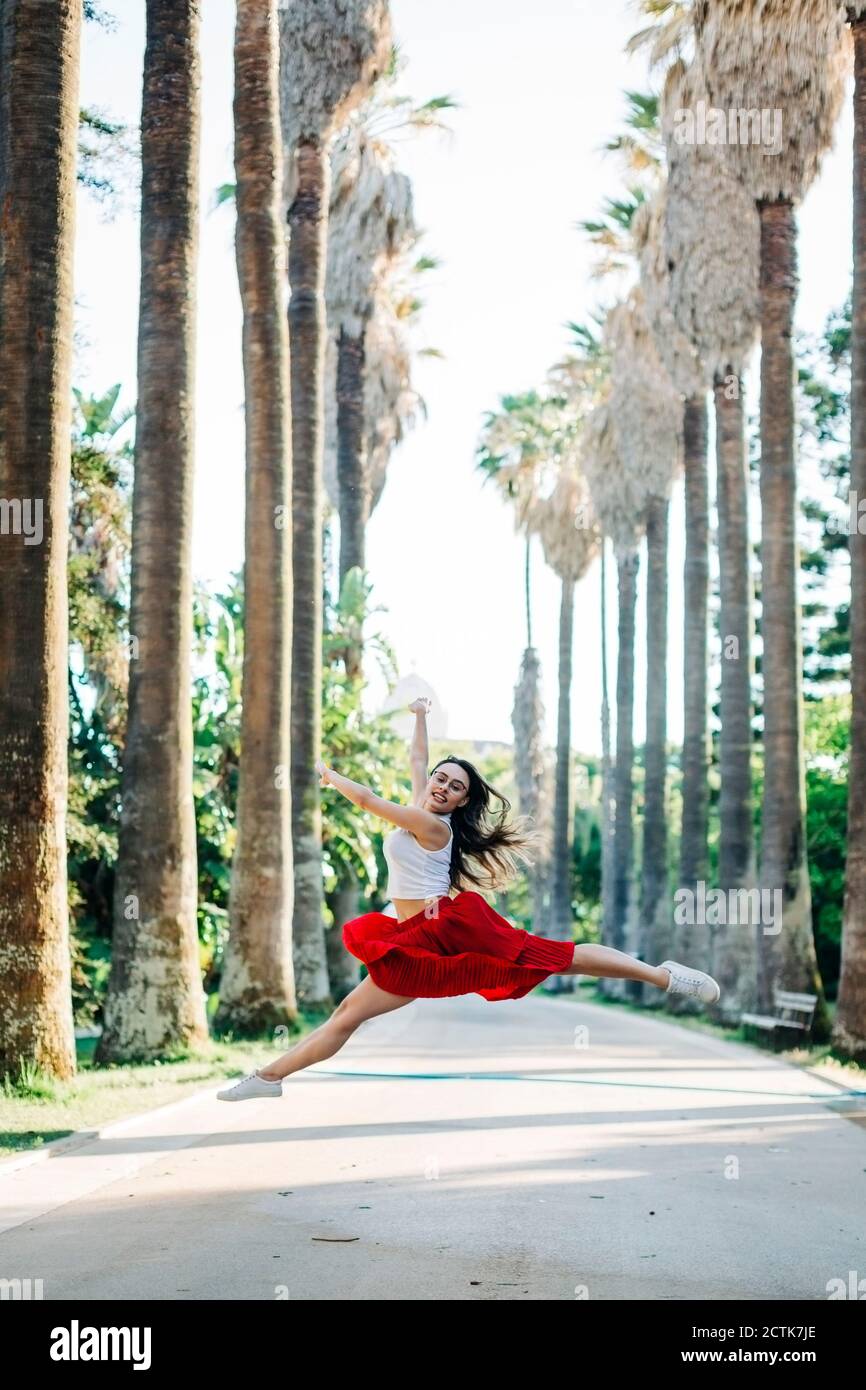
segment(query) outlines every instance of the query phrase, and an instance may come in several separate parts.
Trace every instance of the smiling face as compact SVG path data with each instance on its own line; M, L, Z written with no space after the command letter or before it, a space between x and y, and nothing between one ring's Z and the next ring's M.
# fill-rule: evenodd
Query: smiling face
M437 767L431 775L426 788L423 808L439 814L449 813L468 802L469 778L467 773L458 763L446 762Z

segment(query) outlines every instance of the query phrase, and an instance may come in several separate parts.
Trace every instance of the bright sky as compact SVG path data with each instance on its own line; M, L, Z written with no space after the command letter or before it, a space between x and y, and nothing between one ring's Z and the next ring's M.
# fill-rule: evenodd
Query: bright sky
M445 361L420 359L415 375L429 414L393 457L385 492L368 528L368 559L375 603L388 609L373 616L396 650L401 676L415 670L431 683L441 703L448 738L511 741L512 698L526 636L523 595L524 541L514 533L511 512L473 467L482 415L504 394L541 386L547 369L567 348L566 320L587 320L602 292L590 276L591 254L575 222L596 215L604 198L618 192L623 181L615 158L600 149L622 127L625 89L647 89L646 63L623 55L624 42L639 25L631 0L534 0L391 0L396 33L409 65L403 83L416 100L450 92L461 105L449 118L453 139L428 132L400 145L401 166L413 179L417 221L428 231L422 246L444 264L427 278L421 342L441 349ZM203 133L194 569L203 580L218 581L242 563L244 461L240 317L230 208L211 212L213 190L232 179L232 0L206 0L203 29ZM86 342L76 362L76 385L95 392L121 380L124 404L134 403L139 274L137 219L128 213L109 223L84 196L79 201L76 276L79 330ZM851 260L851 114L847 102L833 151L800 210L798 325L815 332L848 292ZM118 119L139 122L144 38L144 0L104 0L120 24L113 34L86 25L81 99ZM600 652L598 564L577 589L571 743L582 752L599 748ZM542 657L548 742L554 744L556 727L559 584L536 547L533 562L533 640ZM678 740L682 729L682 487L675 492L671 521L669 735ZM635 733L643 739L643 590L640 586ZM610 584L610 678L615 676L615 588ZM385 693L373 680L368 708Z

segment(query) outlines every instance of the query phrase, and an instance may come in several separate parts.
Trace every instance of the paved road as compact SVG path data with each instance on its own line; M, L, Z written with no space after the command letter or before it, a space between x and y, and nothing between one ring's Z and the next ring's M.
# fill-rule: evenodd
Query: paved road
M537 997L494 1003L471 997L417 1002L365 1025L337 1056L288 1080L281 1101L218 1102L214 1085L193 1098L112 1127L107 1135L54 1157L0 1165L0 1277L43 1278L44 1298L320 1300L826 1299L828 1280L866 1276L866 1130L835 1086L767 1056L660 1020L574 1000Z

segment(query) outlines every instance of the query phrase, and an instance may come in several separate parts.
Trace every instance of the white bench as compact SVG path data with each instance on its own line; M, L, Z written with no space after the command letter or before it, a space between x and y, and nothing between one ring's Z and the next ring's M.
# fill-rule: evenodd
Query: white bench
M774 990L775 1015L764 1015L748 1013L742 1014L740 1021L747 1036L762 1044L767 1043L776 1051L789 1047L808 1043L817 1002L817 995L778 990Z

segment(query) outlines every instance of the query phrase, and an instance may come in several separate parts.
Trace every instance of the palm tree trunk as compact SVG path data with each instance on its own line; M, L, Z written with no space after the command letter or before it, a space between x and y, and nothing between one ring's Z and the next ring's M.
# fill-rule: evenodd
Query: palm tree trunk
M645 776L640 936L638 953L641 959L656 963L668 957L671 943L669 938L670 914L667 878L666 737L668 592L667 587L668 516L669 506L667 499L653 498L647 508L647 626Z
M697 883L708 878L708 722L707 667L708 656L709 512L707 469L707 408L705 395L687 398L684 409L685 531L686 543L684 571L684 725L682 755L682 820L679 877L681 887L697 894ZM696 924L683 927L674 935L676 956L699 968L709 968L711 953L708 925ZM691 1003L679 997L665 1001L673 1011L689 1011Z
M524 589L527 641L522 658L520 678L515 693L512 718L516 778L521 812L533 818L538 828L547 826L547 791L546 760L544 756L542 707L540 693L540 666L537 653L532 646L530 589L531 567L531 535L527 532L524 567ZM548 911L546 902L550 851L546 842L537 853L535 862L529 871L530 888L532 899L533 933L546 936L548 932Z
M307 140L296 147L297 189L288 213L290 302L289 309L293 471L293 606L291 748L292 825L295 878L294 953L298 1001L307 1009L329 1011L333 1003L329 990L323 908L321 806L315 762L320 756L321 728L323 608L322 582L323 460L323 396L325 328L324 287L330 173L328 155L322 144Z
M851 600L850 627L852 703L848 787L847 857L840 980L833 1032L833 1046L862 1064L866 1061L866 536L857 527L849 537L851 572ZM854 102L854 251L852 316L851 449L851 487L859 501L866 497L866 16L851 21L854 52L855 85Z
M341 329L339 338L336 381L337 403L337 467L339 494L340 540L339 573L340 589L349 570L354 567L364 570L366 528L370 513L370 489L367 465L364 396L365 364L365 330L355 337ZM347 644L345 659L347 676L353 677L361 674L363 659L363 638Z
M613 858L613 928L611 944L615 949L625 950L629 932L632 889L633 843L632 814L633 788L633 758L634 656L636 591L639 556L637 550L621 554L618 558L618 651L616 694L616 758L614 784L615 808ZM609 980L602 986L611 993L622 992L623 981Z
M193 474L195 287L197 257L200 82L199 45L200 4L195 0L148 0L142 110L141 286L138 349L138 405L133 498L130 627L138 648L130 665L127 741L124 758L111 974L105 1009L105 1026L97 1052L98 1063L159 1056L167 1047L202 1044L208 1037L198 953L196 845L192 777L193 760L190 679L192 628L191 550Z
M686 400L684 413L685 528L686 546L684 573L685 611L684 634L684 729L682 763L683 781L683 816L680 871L680 883L693 888L697 880L707 878L708 766L707 723L707 633L709 558L709 511L707 469L707 411L705 397L699 396Z
M719 887L727 894L756 887L753 821L751 676L752 672L753 590L750 568L748 478L741 379L730 369L714 383L716 438L721 660L719 753L721 782L720 792ZM748 920L715 927L712 969L722 988L721 1012L732 1021L744 1010L756 1008L756 924Z
M281 142L278 121L276 0L238 0L235 39L235 159L237 182L236 256L243 311L243 354L245 395L246 479L242 736L236 843L230 894L230 929L214 1027L217 1032L230 1028L236 1036L262 1033L296 1020L291 932L293 908L290 784L291 532L287 524L291 506L291 459L288 332L283 303L283 240L277 194L281 172Z
M0 203L2 218L0 266L0 738L0 956L0 1076L17 1080L23 1063L61 1080L74 1076L76 1065L71 996L65 850L68 624L65 568L68 548L69 462L75 187L81 0L4 0L0 7Z
M557 749L552 866L550 934L552 940L573 940L571 891L570 718L575 583L572 579L562 578L559 635L559 678L557 730ZM556 982L559 988L574 989L574 977L557 975Z
M797 572L794 364L792 345L794 306L797 282L795 221L792 203L782 200L758 203L761 226L761 470L762 666L764 686L764 778L761 868L762 886L781 897L781 922L763 923L758 936L758 1006L767 1011L772 1004L772 987L820 994L815 1020L816 1036L821 1036L828 1025L814 947L805 839L805 786L802 717L802 664Z
M530 585L531 575L531 535L527 534L525 550L524 573L524 592L527 638L527 648L532 648L531 617L531 589Z
M337 376L337 466L339 493L340 539L339 580L341 588L348 571L355 566L364 569L366 528L370 513L370 489L367 465L364 395L365 367L365 332L354 338L341 329L338 345ZM350 644L346 657L347 675L359 675L362 666L363 644Z
M600 574L601 596L601 649L602 683L601 732L602 756L601 856L602 942L607 945L613 945L614 935L614 886L613 863L614 807L613 776L611 764L607 647L606 540L602 536Z
M360 893L358 881L353 872L343 867L340 873L336 887L326 898L334 920L326 935L326 945L330 983L333 996L339 1002L358 984L358 961L346 948L342 939L342 926L360 914Z
M546 837L546 843L539 853L536 862L531 871L531 887L533 903L533 932L546 937L549 927L549 911L548 890L551 848ZM540 824L548 825L549 799L547 768L543 728L538 728L538 735L543 763L543 769L536 790L535 816ZM524 592L527 634L527 651L532 650L531 605L531 534L527 534L525 552L524 575ZM539 724L544 723L539 715Z

